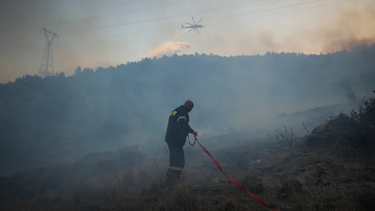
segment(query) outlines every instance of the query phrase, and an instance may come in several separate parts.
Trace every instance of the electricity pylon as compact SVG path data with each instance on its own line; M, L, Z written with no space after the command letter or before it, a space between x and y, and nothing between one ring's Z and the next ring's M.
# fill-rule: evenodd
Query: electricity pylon
M41 64L39 72L39 75L44 78L44 77L51 76L54 74L53 56L52 51L52 43L55 37L57 37L59 36L55 33L50 31L45 28L41 28L41 32L43 30L45 35L46 41L47 42Z

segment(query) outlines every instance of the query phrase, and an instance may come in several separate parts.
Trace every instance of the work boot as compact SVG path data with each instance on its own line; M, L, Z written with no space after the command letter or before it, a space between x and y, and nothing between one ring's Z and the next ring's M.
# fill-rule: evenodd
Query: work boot
M181 188L181 185L179 183L179 179L182 171L175 170L169 169L168 170L166 176L166 181L167 187L169 190L173 190L173 188Z
M182 171L174 170L173 175L174 175L173 178L173 188L181 188L181 185L179 183L180 176Z

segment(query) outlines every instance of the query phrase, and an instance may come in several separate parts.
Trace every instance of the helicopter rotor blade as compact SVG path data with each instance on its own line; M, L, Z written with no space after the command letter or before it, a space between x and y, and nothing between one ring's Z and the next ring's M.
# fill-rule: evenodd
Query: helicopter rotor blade
M196 23L197 25L203 18L203 17Z
M189 32L193 29L195 28L191 28L188 32Z
M198 34L199 35L198 27L196 30Z
M185 22L185 23L191 25L195 25L190 23Z
M194 19L192 15L192 17L193 23L196 24Z

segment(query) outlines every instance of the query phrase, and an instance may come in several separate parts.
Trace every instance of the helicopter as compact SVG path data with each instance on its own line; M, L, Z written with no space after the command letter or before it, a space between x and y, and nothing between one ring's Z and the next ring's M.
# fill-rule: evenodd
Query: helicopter
M191 32L189 31L193 30L195 31L196 30L199 35L199 33L198 28L202 28L206 26L200 25L197 24L204 18L202 17L196 24L194 19L193 16L191 16L194 24L189 23L185 22L185 23L191 25L189 26L185 26L185 27L182 25L181 24L181 28L189 28L191 29L187 32Z

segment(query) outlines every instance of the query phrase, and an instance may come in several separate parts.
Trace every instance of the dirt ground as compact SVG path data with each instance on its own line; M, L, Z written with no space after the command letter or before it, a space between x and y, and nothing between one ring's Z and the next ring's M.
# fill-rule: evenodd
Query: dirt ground
M165 154L150 158L146 158L134 152L126 152L129 157L123 156L117 160L112 160L107 153L104 160L98 159L94 162L79 162L47 168L16 175L11 178L1 178L1 201L0 210L77 210L86 211L109 210L155 210L159 211L198 210L270 210L256 201L253 197L230 182L226 176L222 174L213 161L197 144L191 148L188 144L185 148L186 164L180 182L182 186L171 191L167 190L165 184L165 175L168 164L168 155ZM340 149L332 145L324 144L307 147L302 137L293 151L277 149L276 141L264 142L243 142L239 145L222 148L208 149L212 155L218 162L226 174L265 202L274 210L296 211L301 210L374 210L375 192L375 181L371 175L375 175L375 164L374 159L363 156L357 151Z

